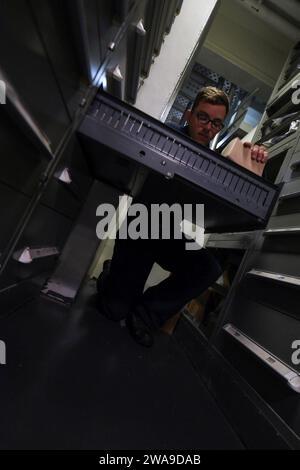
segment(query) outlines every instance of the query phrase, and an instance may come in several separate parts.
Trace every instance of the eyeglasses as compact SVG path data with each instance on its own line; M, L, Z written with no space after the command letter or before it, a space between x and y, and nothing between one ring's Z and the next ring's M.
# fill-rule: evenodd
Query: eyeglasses
M205 125L211 122L213 130L214 129L220 131L224 126L223 122L219 119L210 119L209 115L203 112L198 112L194 113L199 123Z

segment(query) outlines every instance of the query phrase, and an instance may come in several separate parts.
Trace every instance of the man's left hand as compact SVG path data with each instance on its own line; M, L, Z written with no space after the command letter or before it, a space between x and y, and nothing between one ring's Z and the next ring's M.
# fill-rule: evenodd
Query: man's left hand
M266 147L253 144L249 142L244 142L243 145L247 148L251 148L251 159L256 161L259 163L263 163L264 165L267 161L268 157L268 152L266 148Z

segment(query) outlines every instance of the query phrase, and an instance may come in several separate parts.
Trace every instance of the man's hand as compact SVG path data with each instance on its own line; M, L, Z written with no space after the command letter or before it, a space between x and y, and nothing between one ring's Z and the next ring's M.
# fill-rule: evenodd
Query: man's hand
M268 152L264 146L254 145L249 142L245 142L243 143L240 139L236 137L228 144L222 152L222 155L230 159L241 166L258 175L262 176L266 162L268 158Z
M259 163L265 164L267 161L268 157L268 153L267 149L263 146L261 146L254 144L254 145L249 142L244 142L243 145L246 148L250 148L251 150L251 159L254 160Z

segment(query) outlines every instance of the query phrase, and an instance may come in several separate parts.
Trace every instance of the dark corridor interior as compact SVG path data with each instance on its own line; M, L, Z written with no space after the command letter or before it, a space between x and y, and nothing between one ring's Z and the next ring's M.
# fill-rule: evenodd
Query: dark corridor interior
M300 263L300 156L300 104L292 101L292 82L300 79L300 43L293 45L251 142L271 137L268 163L271 180L261 177L191 138L137 107L137 99L151 81L149 73L176 22L185 21L182 8L189 3L182 0L2 0L1 4L0 29L0 449L167 449L300 449L300 332L299 309ZM97 208L102 204L110 204L117 209L121 200L142 188L149 173L154 172L166 189L173 188L184 201L205 203L209 234L205 247L225 254L227 274L213 285L207 299L192 299L189 312L183 311L172 336L158 330L153 348L144 348L134 342L124 325L108 321L96 307L96 270L104 261L101 250L106 244L97 237ZM203 36L217 13L219 2L210 1L215 5L207 16ZM267 0L254 3L265 7L278 2ZM296 1L286 0L285 4L297 9ZM152 191L159 197L159 187L155 186ZM191 47L191 55L202 44Z
M51 300L42 297L24 306L1 322L1 335L8 345L16 345L8 353L6 367L1 370L0 400L2 404L0 432L0 449L7 449L170 449L243 449L242 444L229 423L198 376L176 340L176 335L170 337L162 332L157 334L154 347L147 349L135 343L129 335L126 328L117 323L108 320L95 308L95 283L92 279L82 289L71 311Z

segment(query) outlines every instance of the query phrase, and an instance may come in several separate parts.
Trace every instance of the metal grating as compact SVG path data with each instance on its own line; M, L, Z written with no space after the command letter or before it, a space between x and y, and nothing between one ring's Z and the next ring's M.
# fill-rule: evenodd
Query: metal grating
M212 71L204 66L200 64L195 64L193 71L199 74L216 83L218 83L221 76L215 72Z
M180 122L183 116L183 113L173 108L170 112L168 116L168 121L177 123Z
M180 107L184 110L185 110L190 100L186 97L182 95L178 95L176 99L176 106Z
M230 101L230 111L225 122L229 122L232 115L237 111L239 104L247 94L247 92L234 84L217 73L210 70L201 64L196 63L193 68L190 75L185 81L177 96L171 109L165 121L171 121L180 124L181 118L173 112L174 108L178 111L185 111L188 101L184 109L182 107L183 97L187 97L190 101L194 101L198 93L202 87L210 85L221 89L229 95Z

